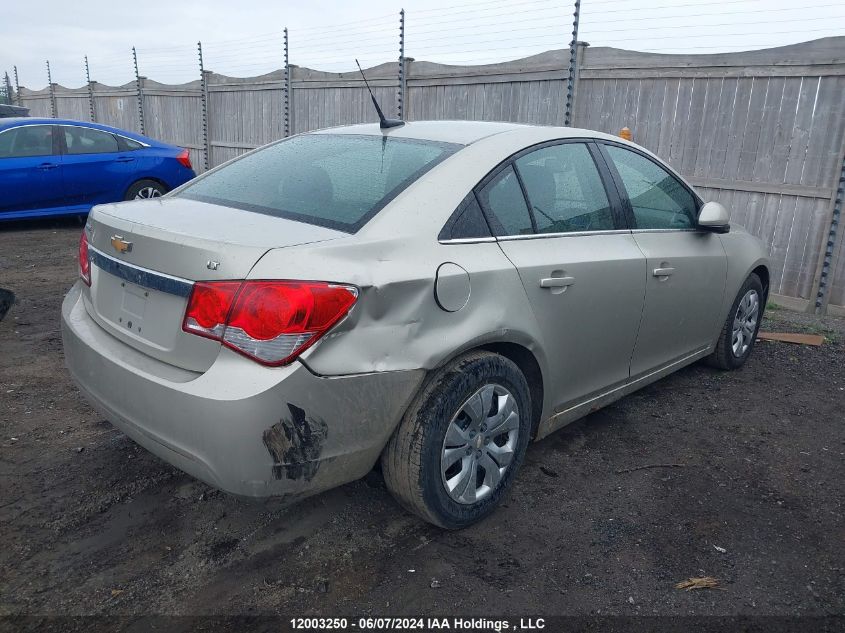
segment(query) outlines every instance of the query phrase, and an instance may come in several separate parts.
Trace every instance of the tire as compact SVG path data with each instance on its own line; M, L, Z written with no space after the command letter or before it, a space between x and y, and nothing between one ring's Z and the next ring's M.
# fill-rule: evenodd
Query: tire
M147 179L143 179L132 184L127 191L123 200L147 199L150 198L160 197L168 191L167 187L159 182Z
M732 305L721 331L719 339L714 351L707 359L708 365L725 370L736 369L744 365L750 355L755 343L765 307L765 296L761 280L756 274L751 274L740 289ZM750 306L749 301L754 304L753 315ZM742 337L737 346L737 338L740 333Z
M525 454L531 430L531 400L526 378L515 363L500 355L488 352L471 352L434 371L412 402L385 449L381 459L383 476L388 489L405 508L437 526L447 529L460 529L475 523L491 513L510 488ZM444 472L441 467L455 460Z

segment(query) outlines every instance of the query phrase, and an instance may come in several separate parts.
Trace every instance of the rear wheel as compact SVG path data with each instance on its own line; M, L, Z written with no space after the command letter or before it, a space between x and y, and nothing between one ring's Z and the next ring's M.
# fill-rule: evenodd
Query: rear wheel
M457 359L434 373L412 403L382 455L382 469L387 486L404 507L442 528L457 529L471 525L491 513L510 487L524 456L531 429L531 404L527 381L517 366L507 358L488 352L473 352Z
M167 188L159 182L146 179L135 182L131 185L127 191L124 200L148 199L160 197L167 192Z
M740 289L723 326L721 334L715 350L707 359L709 364L715 367L728 370L741 367L746 361L750 355L754 345L760 325L764 308L764 292L761 280L756 274L751 274Z

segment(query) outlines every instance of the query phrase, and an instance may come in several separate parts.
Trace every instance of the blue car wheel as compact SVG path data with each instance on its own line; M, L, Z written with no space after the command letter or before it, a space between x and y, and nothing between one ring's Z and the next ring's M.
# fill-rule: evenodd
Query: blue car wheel
M126 192L125 200L147 199L160 197L167 192L167 188L159 182L145 179L133 183Z

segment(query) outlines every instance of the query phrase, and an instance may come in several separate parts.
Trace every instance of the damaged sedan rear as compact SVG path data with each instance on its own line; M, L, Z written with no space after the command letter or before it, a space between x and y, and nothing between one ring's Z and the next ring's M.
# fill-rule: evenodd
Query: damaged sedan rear
M325 130L281 140L211 171L162 198L94 207L79 244L80 278L63 303L63 336L68 367L84 395L119 428L153 453L203 481L237 495L296 499L360 478L380 462L388 487L405 507L446 529L466 526L489 514L510 487L530 441L702 357L725 369L742 366L751 351L768 288L768 265L758 241L729 224L727 211L716 203L705 204L679 176L638 146L590 131L493 123L418 122L384 130L373 124Z

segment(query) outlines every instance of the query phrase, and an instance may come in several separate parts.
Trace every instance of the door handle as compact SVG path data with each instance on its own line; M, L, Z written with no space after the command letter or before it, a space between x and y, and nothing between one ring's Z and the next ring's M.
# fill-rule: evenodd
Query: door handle
M58 167L58 165L53 163L43 163L39 165L38 164L38 169L43 170L49 170L54 169Z
M115 162L131 162L135 160L134 157L130 157L122 156L115 159Z
M552 277L550 278L542 278L539 282L540 287L545 288L562 288L570 286L575 283L575 277Z
M653 271L653 276L658 277L667 277L673 274L675 269L671 267L667 267L665 268L655 268Z

